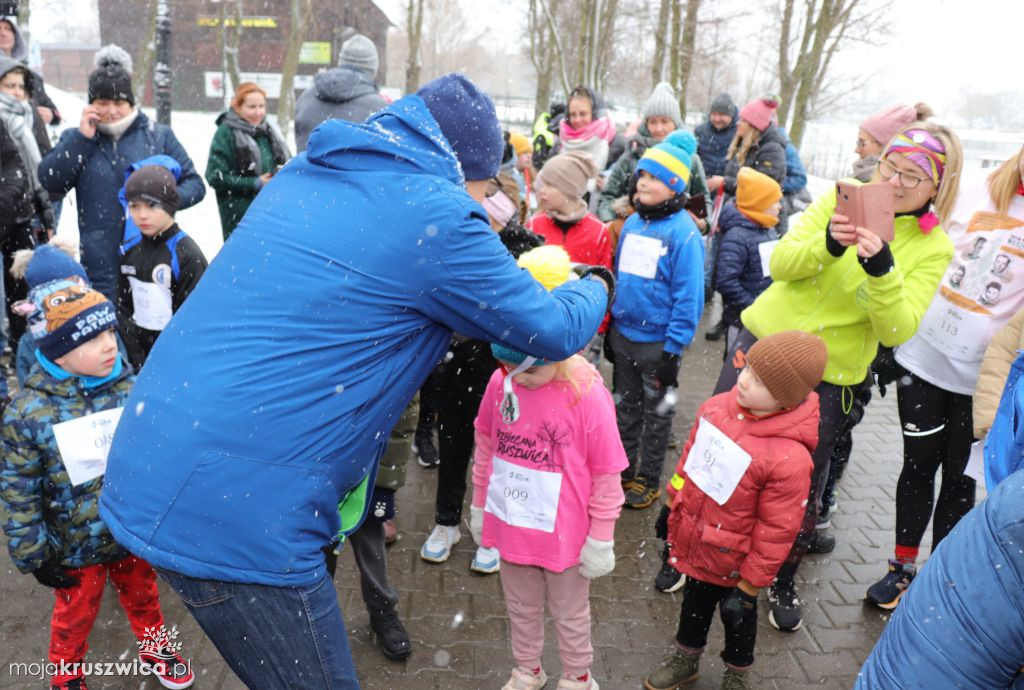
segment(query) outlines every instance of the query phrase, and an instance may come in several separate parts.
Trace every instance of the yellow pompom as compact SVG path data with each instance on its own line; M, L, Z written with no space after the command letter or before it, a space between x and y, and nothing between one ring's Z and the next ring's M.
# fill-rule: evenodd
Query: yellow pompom
M563 247L555 245L542 245L521 255L518 261L519 266L529 271L537 281L550 290L566 282L571 274L571 259Z

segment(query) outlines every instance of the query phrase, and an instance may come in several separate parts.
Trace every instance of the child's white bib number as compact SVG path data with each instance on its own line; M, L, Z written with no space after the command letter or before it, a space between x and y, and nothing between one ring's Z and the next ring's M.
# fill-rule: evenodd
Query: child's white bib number
M765 278L770 276L770 257L781 240L772 240L774 241L763 242L758 245L762 274Z
M731 439L706 419L701 417L696 437L687 457L684 469L690 480L720 505L727 502L752 461L752 457Z
M554 531L562 478L560 473L548 472L522 467L494 457L492 461L493 468L488 488L485 510L509 525L535 529L550 533Z
M133 320L138 326L149 330L162 331L172 317L172 298L170 290L158 284L141 281L134 277L128 276L133 303Z
M660 239L634 234L627 234L624 240L618 263L619 271L648 279L652 279L656 276L658 260L665 250L664 245Z
M53 425L53 431L62 460L72 485L78 485L101 476L105 473L107 458L117 424L124 408L115 408Z

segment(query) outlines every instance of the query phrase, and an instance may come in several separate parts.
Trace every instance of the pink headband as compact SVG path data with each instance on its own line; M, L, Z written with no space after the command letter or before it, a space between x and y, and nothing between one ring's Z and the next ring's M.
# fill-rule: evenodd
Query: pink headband
M900 153L906 157L924 171L932 180L937 187L943 175L946 158L944 145L937 138L927 131L922 129L909 129L894 137L886 151L886 156L890 153Z

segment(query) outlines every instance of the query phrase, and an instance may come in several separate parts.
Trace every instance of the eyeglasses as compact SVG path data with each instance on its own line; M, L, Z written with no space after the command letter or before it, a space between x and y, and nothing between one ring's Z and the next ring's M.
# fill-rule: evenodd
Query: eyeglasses
M862 139L858 138L856 141L856 148L863 148L867 146L873 142Z
M928 179L897 170L888 160L880 160L878 164L878 170L881 177L887 181L896 176L900 185L907 189L914 189L924 182L929 181Z

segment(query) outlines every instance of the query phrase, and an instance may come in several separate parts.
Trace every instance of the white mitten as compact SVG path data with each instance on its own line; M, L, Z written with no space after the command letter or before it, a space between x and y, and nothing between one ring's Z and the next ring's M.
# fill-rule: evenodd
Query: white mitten
M470 532L473 539L478 546L481 546L483 521L484 519L484 510L482 507L470 506Z
M580 574L589 579L593 579L611 573L615 566L614 542L596 540L588 536L580 554Z

